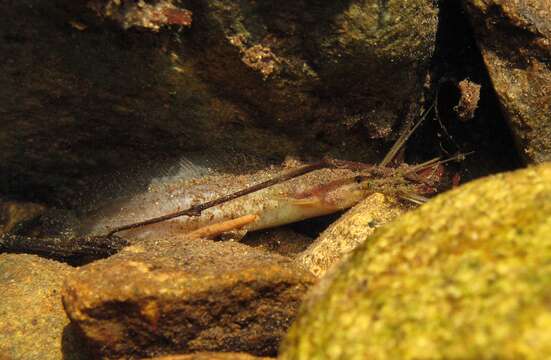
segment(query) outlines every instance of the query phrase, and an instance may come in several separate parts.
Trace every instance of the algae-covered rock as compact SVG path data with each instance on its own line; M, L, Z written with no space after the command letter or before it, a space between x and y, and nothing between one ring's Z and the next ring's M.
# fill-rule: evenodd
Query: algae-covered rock
M470 17L474 32L496 93L499 99L505 116L509 121L511 128L525 160L538 163L551 160L551 11L551 0L530 0L526 1L506 0L465 0L464 4Z
M69 321L63 309L60 292L64 278L73 271L73 268L65 264L41 258L33 255L17 254L0 254L0 291L2 298L0 302L0 359L24 359L28 360L51 359L86 359L85 351Z
M280 341L293 320L304 294L315 279L307 271L296 268L290 259L233 242L218 242L196 239L146 241L126 248L116 255L81 267L68 278L62 291L65 308L71 320L83 333L90 344L105 358L142 358L168 354L207 351L249 352L256 355L275 355Z
M380 193L375 193L364 200L347 212L322 233L309 247L295 258L295 263L308 270L317 277L321 277L332 267L363 242L379 227L389 222L404 212L406 207L392 199Z
M439 196L417 210L404 215L394 222L380 229L366 242L316 291L306 301L282 348L282 359L431 359L440 358L483 359L540 359L551 357L551 311L549 307L551 292L551 163L478 180Z

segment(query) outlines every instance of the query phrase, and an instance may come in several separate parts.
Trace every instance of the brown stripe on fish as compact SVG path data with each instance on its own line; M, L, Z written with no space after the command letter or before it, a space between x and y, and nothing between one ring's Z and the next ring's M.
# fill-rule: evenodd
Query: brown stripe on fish
M367 176L360 175L351 178L347 178L335 180L321 185L314 186L314 187L302 192L289 195L295 199L303 199L311 197L322 197L326 194L344 185L361 182L367 180Z

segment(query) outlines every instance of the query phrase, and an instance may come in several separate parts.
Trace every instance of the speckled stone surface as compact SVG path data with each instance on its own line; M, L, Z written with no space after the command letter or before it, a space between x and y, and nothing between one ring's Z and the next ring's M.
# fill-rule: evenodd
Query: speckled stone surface
M101 356L108 358L137 358L175 353L187 353L205 351L243 351L262 356L275 355L280 341L294 317L305 292L315 280L311 274L294 266L290 259L233 242L218 242L197 239L185 240L148 241L128 247L109 259L98 261L80 268L68 278L63 289L63 301L67 312L73 323L80 328L89 342Z
M61 300L60 289L64 278L73 271L73 267L33 255L17 254L0 254L0 292L2 298L0 302L0 359L23 359L27 360L58 359L85 359L82 346L75 335L74 330L69 325L69 320L64 312Z
M543 359L551 356L551 311L548 304L551 294L551 163L540 166L494 176L475 181L437 197L417 210L404 215L394 222L378 230L370 240L358 248L340 268L316 287L304 304L282 347L281 359L518 359Z
M410 115L415 116L421 94L422 78L433 52L436 34L438 10L432 1L422 0L396 1L354 0L342 2L299 0L282 4L266 2L242 2L230 0L192 0L188 8L194 12L194 25L198 30L191 39L192 46L198 50L202 75L236 97L243 99L271 118L284 130L298 131L303 138L315 143L322 139L328 146L325 151L333 152L345 145L359 152L377 142L367 141L361 135L364 130L371 139L383 139L393 134L393 128Z
M362 243L379 227L389 222L404 212L407 207L396 202L380 193L375 193L364 200L343 215L339 220L335 222L327 229L304 251L295 258L295 262L300 266L308 270L317 277L323 276L332 266L336 264L349 253Z
M538 163L551 160L551 10L551 0L468 0L463 2L472 23L475 35L495 91L525 160L532 163Z

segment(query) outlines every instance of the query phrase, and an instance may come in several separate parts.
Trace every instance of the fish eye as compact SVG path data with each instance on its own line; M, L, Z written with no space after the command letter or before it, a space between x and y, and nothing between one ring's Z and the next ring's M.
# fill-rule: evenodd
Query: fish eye
M360 183L366 180L366 177L361 175L359 175L354 177L354 181L357 183Z

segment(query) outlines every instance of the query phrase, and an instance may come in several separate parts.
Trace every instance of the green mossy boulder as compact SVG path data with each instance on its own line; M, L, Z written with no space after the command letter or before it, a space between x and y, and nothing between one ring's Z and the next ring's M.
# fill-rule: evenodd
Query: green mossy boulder
M315 288L303 306L282 347L281 359L517 359L543 359L551 356L551 202L551 163L540 166L498 175L475 181L438 197L419 209L407 214L376 232L336 271Z

